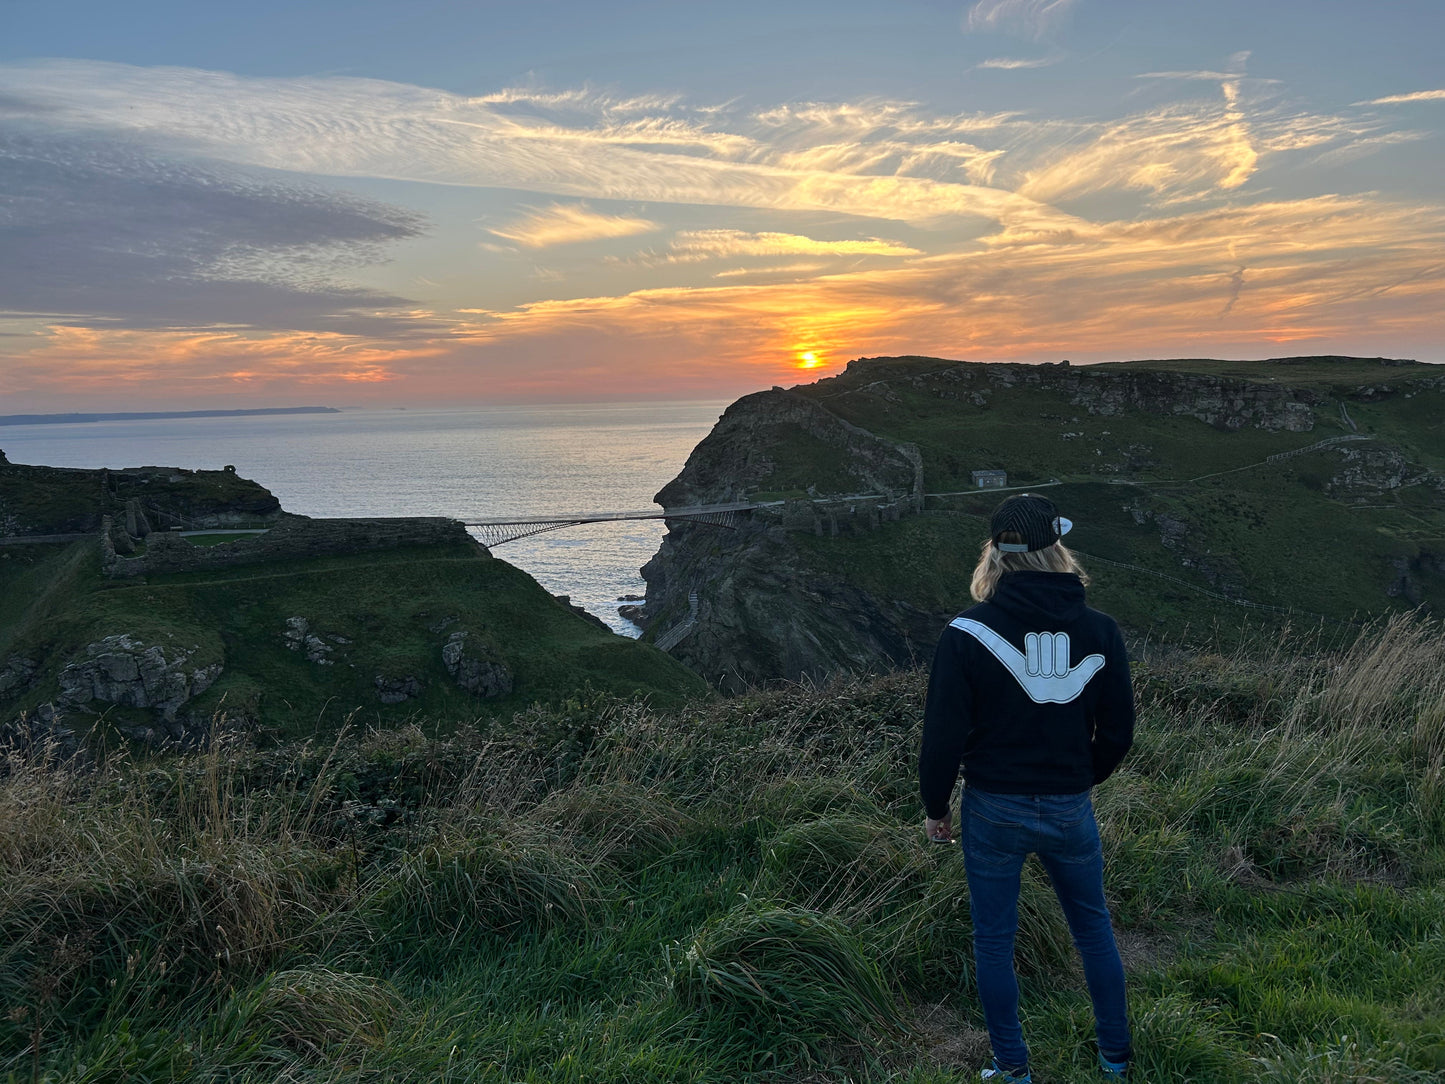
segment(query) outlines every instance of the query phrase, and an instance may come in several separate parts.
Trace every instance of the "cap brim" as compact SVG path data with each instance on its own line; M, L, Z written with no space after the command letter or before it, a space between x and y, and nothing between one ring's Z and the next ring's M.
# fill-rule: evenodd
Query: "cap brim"
M1059 527L1059 532L1061 536L1066 534L1072 529L1072 522L1068 519L1059 516L1057 520Z

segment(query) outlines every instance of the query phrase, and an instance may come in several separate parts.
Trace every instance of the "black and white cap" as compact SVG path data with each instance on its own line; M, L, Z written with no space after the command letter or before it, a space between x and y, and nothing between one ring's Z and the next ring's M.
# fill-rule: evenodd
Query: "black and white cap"
M1053 503L1044 497L1025 493L1008 497L996 508L991 521L991 539L995 547L1002 552L1019 553L1041 550L1059 541L1072 527L1072 522L1059 516ZM1013 533L1022 538L1023 542L1000 542L999 537L1006 533Z

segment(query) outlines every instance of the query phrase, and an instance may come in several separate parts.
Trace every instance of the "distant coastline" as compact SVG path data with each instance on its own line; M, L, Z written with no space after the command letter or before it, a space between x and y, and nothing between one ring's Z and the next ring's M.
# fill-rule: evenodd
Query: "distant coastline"
M64 424L115 421L147 420L275 415L341 413L338 408L315 406L304 407L182 411L100 413L28 414L0 416L0 425Z

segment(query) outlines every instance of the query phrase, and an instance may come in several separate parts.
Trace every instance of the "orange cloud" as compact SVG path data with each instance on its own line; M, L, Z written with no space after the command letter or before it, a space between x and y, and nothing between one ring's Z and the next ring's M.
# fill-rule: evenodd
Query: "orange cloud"
M750 233L732 229L709 229L678 233L672 246L676 252L706 257L801 255L859 255L897 257L922 255L920 250L894 242L872 238L864 240L823 241L800 235L777 232Z
M831 358L906 351L992 357L1158 354L1211 344L1234 348L1258 342L1308 341L1366 344L1393 336L1431 334L1445 301L1445 267L1437 257L1445 238L1445 216L1438 209L1379 203L1362 198L1323 197L1196 213L1151 221L1110 223L1067 231L1002 230L973 250L916 261L905 267L868 270L785 283L638 290L619 295L541 301L504 311L483 311L461 337L495 347L520 341L595 338L598 343L669 343L690 362L756 373L759 382L780 378L803 349Z
M1332 352L1391 353L1401 341L1434 341L1445 302L1445 210L1361 197L1327 196L1223 208L1140 221L1076 223L1067 229L1007 226L959 251L843 273L785 280L655 288L456 312L449 332L400 346L339 335L291 334L252 337L228 328L204 332L149 332L57 327L0 376L0 390L76 392L170 398L235 395L259 399L330 390L345 402L403 395L414 401L495 398L570 400L624 396L712 396L796 381L799 355L812 352L822 374L851 357L909 352L964 358L1111 358L1208 352L1258 354L1262 344L1316 344ZM767 241L767 235L736 234L782 252L807 249L807 238Z
M57 326L46 329L36 346L13 361L0 374L0 388L11 394L42 390L63 393L83 392L95 396L144 394L147 398L174 399L190 396L264 395L272 397L299 389L314 390L384 384L398 379L403 365L442 352L435 343L399 347L338 334L290 333L255 336L228 330L204 331L139 331Z

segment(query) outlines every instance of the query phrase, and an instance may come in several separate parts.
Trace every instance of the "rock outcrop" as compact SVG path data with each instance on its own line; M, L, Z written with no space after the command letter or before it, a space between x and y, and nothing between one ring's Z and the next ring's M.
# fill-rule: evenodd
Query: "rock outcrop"
M512 691L514 680L512 670L491 647L470 636L466 630L459 630L450 634L441 651L443 664L459 688L480 698L490 698L505 695Z
M16 654L11 654L0 667L0 701L17 695L30 687L34 680L39 666L36 660Z
M642 615L648 629L661 636L681 624L690 625L668 652L725 692L736 692L777 679L820 678L837 671L867 671L886 665L906 666L918 661L919 645L931 642L941 624L940 616L876 598L842 576L808 566L782 526L773 520L758 520L732 533L690 523L673 524L656 556L642 569L650 600Z
M88 645L78 658L68 663L59 673L60 704L68 710L92 710L93 703L148 709L164 722L174 722L186 703L210 687L223 670L221 661L194 667L190 662L199 652L199 648L170 648L157 644L146 644L130 635L111 635Z
M1380 494L1419 484L1433 485L1436 489L1445 489L1445 478L1426 469L1408 459L1400 450L1387 444L1373 442L1368 444L1340 446L1336 450L1342 462L1327 484L1327 491L1333 496L1357 502L1367 502Z
M283 640L288 649L303 655L309 662L319 665L329 666L335 664L335 645L346 645L350 643L349 639L334 634L324 638L313 630L311 623L306 617L294 616L287 619Z
M373 679L379 700L384 704L392 705L404 702L419 695L423 687L422 682L414 676L409 675L393 676L379 674Z

